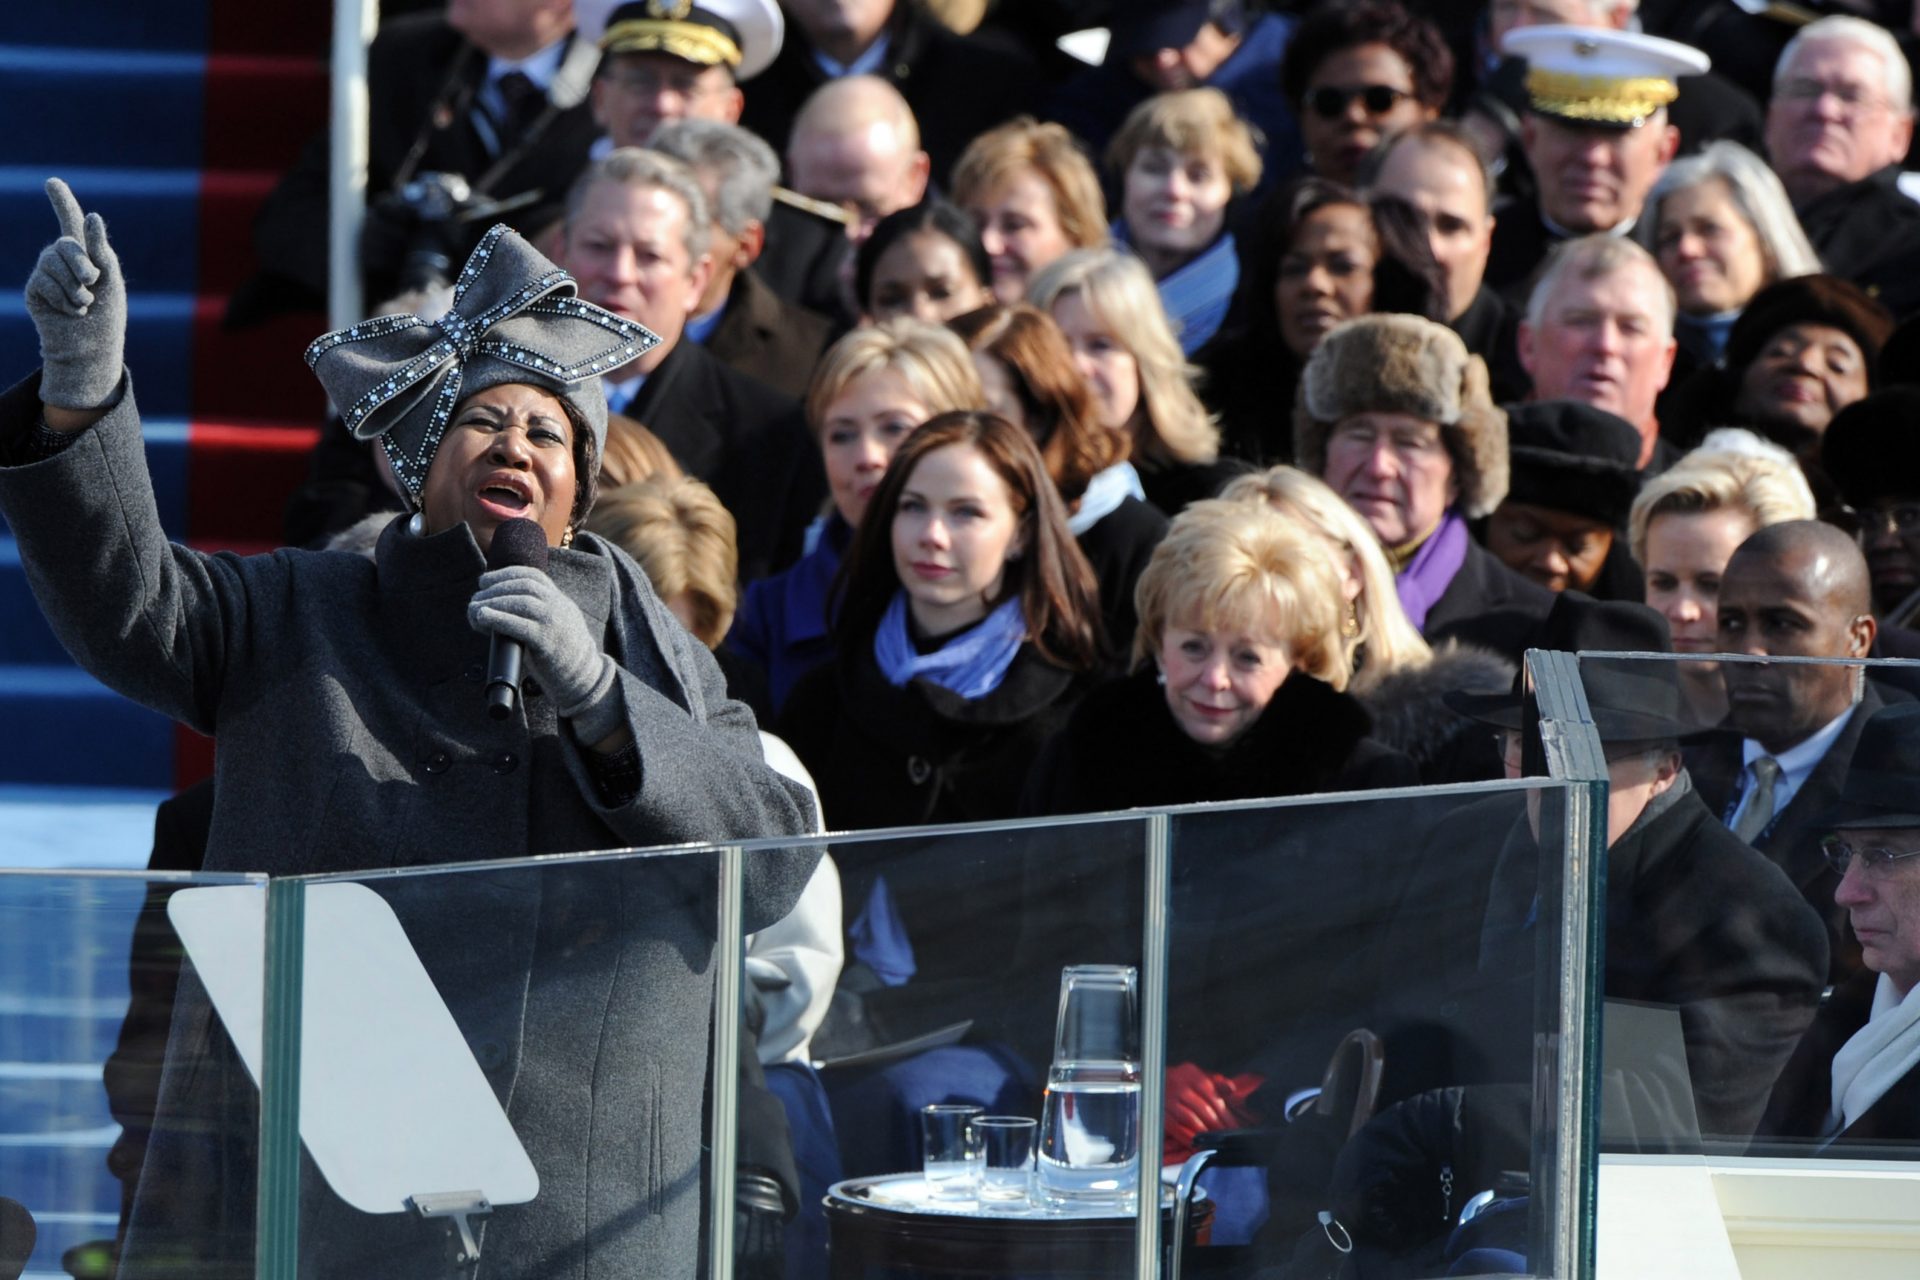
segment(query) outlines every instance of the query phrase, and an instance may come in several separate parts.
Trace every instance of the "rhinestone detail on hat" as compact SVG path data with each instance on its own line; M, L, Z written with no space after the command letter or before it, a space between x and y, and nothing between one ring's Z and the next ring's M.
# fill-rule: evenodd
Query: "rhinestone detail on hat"
M450 312L431 325L410 314L379 317L324 335L309 345L305 359L318 373L320 359L344 344L383 343L383 349L359 353L360 370L332 365L321 377L339 406L344 425L359 439L388 435L398 425L425 411L424 429L416 447L389 443L387 452L402 483L415 495L446 427L463 381L461 367L480 356L495 358L540 375L542 381L565 388L629 362L659 343L659 338L640 325L577 298L571 276L535 257L548 268L475 315L462 310L471 289L480 285L508 228L496 225L483 238L458 275ZM544 339L554 322L585 323L612 338L609 345L595 346L575 332L549 346ZM389 421L384 411L405 393L431 377L441 381L429 398L408 399ZM574 355L585 344L593 353L567 362L554 357L562 351ZM480 288L484 295L512 285L510 277ZM342 391L359 393L347 400Z

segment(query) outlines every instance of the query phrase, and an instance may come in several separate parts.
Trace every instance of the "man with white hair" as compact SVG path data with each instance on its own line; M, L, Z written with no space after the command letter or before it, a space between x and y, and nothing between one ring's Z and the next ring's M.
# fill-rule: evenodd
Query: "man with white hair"
M1647 251L1631 239L1596 233L1563 244L1554 252L1532 291L1518 334L1519 358L1534 381L1532 400L1576 400L1627 420L1642 436L1638 466L1644 474L1657 474L1677 460L1677 451L1660 437L1655 402L1669 380L1678 345L1673 336L1675 301L1672 289Z
M1901 48L1884 28L1857 18L1836 15L1805 26L1784 49L1776 65L1766 127L1766 148L1809 238L1828 270L1877 292L1896 314L1905 314L1920 297L1913 270L1920 255L1920 207L1897 184L1914 129L1911 71Z

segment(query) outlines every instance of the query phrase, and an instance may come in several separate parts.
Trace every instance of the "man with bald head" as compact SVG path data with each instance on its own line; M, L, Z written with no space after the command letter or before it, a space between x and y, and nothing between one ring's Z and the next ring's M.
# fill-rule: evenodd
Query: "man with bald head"
M1692 751L1688 763L1703 797L1734 832L1782 868L1828 925L1832 977L1838 981L1859 968L1860 948L1833 896L1838 881L1818 847L1865 721L1885 703L1857 666L1726 662L1722 667L1730 710L1722 729ZM1721 651L1758 657L1864 658L1875 636L1868 568L1852 538L1833 526L1814 521L1791 521L1762 528L1739 546L1726 567L1718 593L1718 635Z
M863 241L882 216L918 203L926 193L931 170L930 158L921 148L918 122L904 97L893 86L876 76L852 76L830 82L811 96L794 121L787 157L790 183L800 194L845 208L849 215L848 236L857 244Z

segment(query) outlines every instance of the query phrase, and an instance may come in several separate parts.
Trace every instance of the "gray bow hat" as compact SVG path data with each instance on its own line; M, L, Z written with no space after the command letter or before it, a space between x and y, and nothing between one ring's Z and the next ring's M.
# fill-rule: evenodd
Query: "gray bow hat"
M431 323L412 315L382 316L324 335L310 344L304 356L356 439L379 439L395 473L416 509L429 468L454 410L465 397L496 385L525 382L557 395L592 432L597 454L603 454L608 412L599 376L625 365L658 344L661 339L646 328L577 298L575 281L509 228L498 224L485 235L458 276L449 313Z

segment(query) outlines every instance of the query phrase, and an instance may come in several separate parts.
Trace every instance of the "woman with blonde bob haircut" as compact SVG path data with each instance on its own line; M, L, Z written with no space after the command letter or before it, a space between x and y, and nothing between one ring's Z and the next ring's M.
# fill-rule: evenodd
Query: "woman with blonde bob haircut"
M1107 165L1122 183L1122 209L1115 225L1115 238L1132 248L1150 269L1186 354L1197 352L1220 328L1239 281L1239 252L1228 225L1230 205L1257 187L1262 171L1256 131L1237 115L1230 99L1217 89L1201 88L1156 95L1134 108L1109 147Z
M1702 444L1642 489L1628 514L1631 551L1645 574L1646 603L1667 617L1676 654L1717 653L1717 591L1733 551L1753 533L1772 524L1816 518L1816 501L1797 462L1787 451L1739 428L1711 431ZM1681 663L1682 692L1703 723L1719 723L1728 708L1717 662L1691 661Z
M853 330L827 350L815 372L806 402L808 421L821 450L831 501L829 512L808 531L808 551L788 570L749 585L726 647L765 668L771 706L778 710L798 678L834 655L826 593L899 445L924 422L941 413L983 407L986 398L965 343L943 327L905 316Z
M1147 268L1130 253L1107 249L1076 251L1053 263L1033 280L1028 301L1050 312L1067 338L1078 367L1092 394L1101 425L1127 436L1130 460L1140 475L1147 499L1171 517L1194 500L1212 497L1238 467L1219 462L1220 432L1193 387L1194 369L1184 359Z
M1136 587L1135 672L1090 693L1048 751L1036 792L1038 813L1067 813L1398 785L1413 778L1413 765L1402 756L1369 740L1370 718L1346 689L1350 668L1339 624L1344 612L1340 567L1326 538L1258 502L1217 499L1195 503L1175 519Z
M1023 297L1033 274L1071 249L1104 247L1109 241L1105 200L1095 167L1077 138L1062 125L1021 116L974 138L955 164L950 185L953 201L974 215L992 265L993 289L1001 303L1015 303Z
M1424 782L1461 781L1497 776L1498 761L1482 745L1477 727L1453 714L1440 700L1449 688L1498 693L1511 687L1514 666L1493 652L1448 641L1435 652L1413 627L1400 604L1391 567L1369 524L1323 482L1298 468L1283 465L1234 480L1221 495L1227 500L1261 502L1321 537L1332 547L1341 576L1344 613L1339 624L1344 658L1350 672L1348 690L1361 700L1374 720L1373 738L1413 759Z

